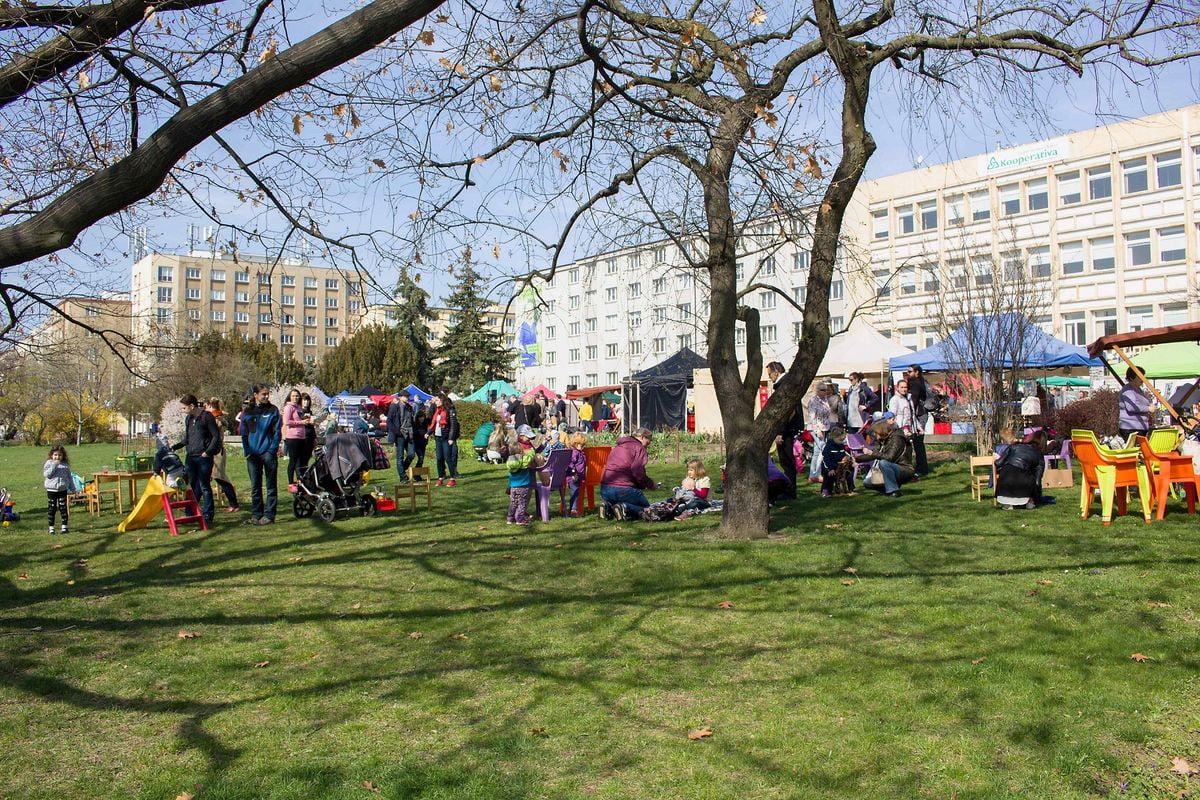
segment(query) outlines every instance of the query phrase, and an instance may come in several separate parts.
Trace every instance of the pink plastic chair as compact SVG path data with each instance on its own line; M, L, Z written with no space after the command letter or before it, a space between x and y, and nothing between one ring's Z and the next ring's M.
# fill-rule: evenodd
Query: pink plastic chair
M1044 456L1044 465L1047 470L1055 466L1055 462L1062 461L1067 469L1073 469L1073 463L1071 458L1070 439L1064 439L1062 443L1061 449L1058 454L1048 454Z
M558 491L560 498L560 513L565 514L566 471L571 457L571 449L563 448L551 452L545 465L539 472L550 474L550 482L548 486L539 479L536 483L536 489L538 500L539 516L543 522L548 522L550 518L549 502L552 492Z

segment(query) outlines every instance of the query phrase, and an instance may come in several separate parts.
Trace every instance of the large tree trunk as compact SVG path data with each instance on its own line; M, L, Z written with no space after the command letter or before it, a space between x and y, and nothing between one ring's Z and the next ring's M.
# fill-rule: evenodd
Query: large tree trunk
M761 538L767 535L769 519L768 494L766 472L767 448L759 446L753 439L749 430L734 438L726 438L726 474L724 500L725 506L720 532L724 536L732 538Z

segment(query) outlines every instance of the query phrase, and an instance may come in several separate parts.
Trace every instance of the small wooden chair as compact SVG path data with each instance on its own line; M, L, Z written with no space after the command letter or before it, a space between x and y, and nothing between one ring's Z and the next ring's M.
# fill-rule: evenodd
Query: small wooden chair
M995 463L994 456L989 455L985 456L970 456L970 487L973 498L978 502L982 502L982 492L990 483L993 487L993 504L995 504L995 494L994 490L995 480ZM986 473L979 473L975 471L982 466L987 469Z
M67 498L68 507L79 505L85 506L89 514L94 516L100 514L100 497L93 491L85 491L70 493Z
M423 485L427 500L427 509L432 510L432 492L431 471L429 467L409 467L407 471L408 482L395 485L394 492L394 499L399 511L401 498L407 498L410 502L410 509L415 512L417 508L417 497ZM420 481L415 481L418 477L423 479Z

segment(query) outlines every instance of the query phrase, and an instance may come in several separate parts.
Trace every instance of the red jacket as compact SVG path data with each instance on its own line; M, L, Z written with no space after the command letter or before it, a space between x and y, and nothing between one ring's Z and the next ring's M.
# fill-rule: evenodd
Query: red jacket
M653 489L656 483L646 475L645 468L647 460L647 452L641 440L631 437L620 437L611 451L606 462L601 482L604 485L645 489Z

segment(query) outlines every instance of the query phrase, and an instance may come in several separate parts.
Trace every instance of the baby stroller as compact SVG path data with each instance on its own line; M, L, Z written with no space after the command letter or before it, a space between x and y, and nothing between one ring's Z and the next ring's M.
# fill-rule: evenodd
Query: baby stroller
M327 436L323 447L319 447L314 454L313 463L302 475L297 483L293 501L293 512L296 518L307 518L315 515L325 522L333 522L339 511L356 510L363 516L374 516L377 512L375 499L370 493L363 493L365 473L372 469L387 469L389 464L386 454L378 442L363 434L332 434Z

